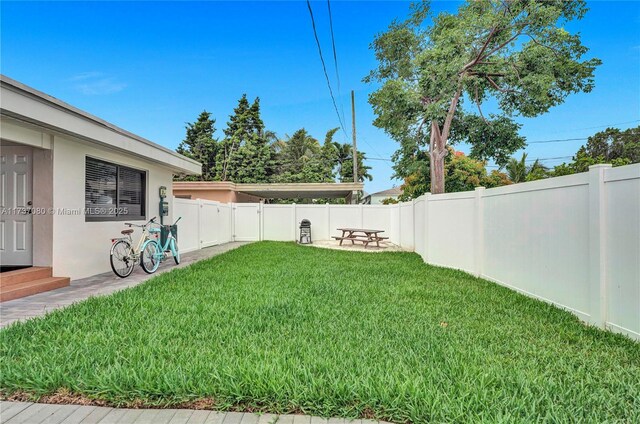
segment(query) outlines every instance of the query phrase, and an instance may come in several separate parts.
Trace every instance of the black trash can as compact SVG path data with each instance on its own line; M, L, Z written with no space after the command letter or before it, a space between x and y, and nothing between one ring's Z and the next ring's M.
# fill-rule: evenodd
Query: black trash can
M303 219L300 224L300 228L299 243L302 244L310 244L312 243L311 234L311 223L308 219Z

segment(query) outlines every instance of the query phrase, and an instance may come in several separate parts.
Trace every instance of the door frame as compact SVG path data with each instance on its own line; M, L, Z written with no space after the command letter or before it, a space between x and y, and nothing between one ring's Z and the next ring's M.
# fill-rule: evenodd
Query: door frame
M17 205L15 200L11 200L11 205L8 204L8 199L16 199L15 187L14 186L15 182L12 177L6 175L4 171L0 173L0 184L4 184L3 195L4 199L0 199L3 208L7 207L14 208L23 208L28 209L29 217L25 231L25 246L29 256L23 260L17 261L11 258L7 263L6 254L2 256L1 266L22 266L26 267L33 266L34 262L34 234L33 215L32 211L33 205L34 188L33 184L34 170L33 157L34 159L34 149L30 146L18 144L2 144L0 147L5 155L6 150L13 151L9 155L23 155L27 157L28 169L26 175L26 193L24 201L25 205ZM14 213L4 215L4 210L2 214L3 238L4 238L8 227L4 217L9 216L14 217L19 215ZM7 164L1 163L3 167ZM11 246L3 246L7 248Z

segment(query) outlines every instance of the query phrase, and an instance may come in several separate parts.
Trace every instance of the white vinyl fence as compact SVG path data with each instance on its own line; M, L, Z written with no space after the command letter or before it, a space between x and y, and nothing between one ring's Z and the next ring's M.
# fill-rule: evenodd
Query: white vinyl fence
M307 218L312 222L312 240L328 240L341 227L366 227L384 230L392 243L419 254L428 263L462 270L571 311L584 321L619 332L640 340L640 164L615 168L605 165L592 166L590 172L490 189L479 188L474 191L436 195L427 194L413 201L394 205L301 205L225 204L200 200L175 199L175 212L199 224L180 227L179 242L184 251L234 240L296 240L300 221Z
M178 242L181 252L187 252L232 241L232 205L200 199L193 200L174 198L173 207L174 207L173 216L182 218L178 225L179 230L178 235Z

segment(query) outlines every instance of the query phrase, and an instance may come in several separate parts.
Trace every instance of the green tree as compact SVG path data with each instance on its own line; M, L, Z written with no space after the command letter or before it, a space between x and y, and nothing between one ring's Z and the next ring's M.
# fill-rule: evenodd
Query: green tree
M564 27L569 21L582 18L587 10L584 0L513 1L479 0L463 3L455 14L443 12L426 22L431 17L427 1L413 6L411 16L404 22L393 21L387 32L377 35L372 44L379 65L364 81L383 83L369 98L377 117L373 124L384 129L390 136L401 143L411 139L420 139L419 146L429 144L432 193L442 193L445 189L445 159L448 143L469 139L479 156L505 159L518 144L513 131L518 126L508 121L515 114L527 117L537 116L562 103L569 94L592 91L594 70L601 62L597 59L582 60L587 50L581 43L579 34L571 34ZM494 101L502 112L500 120L486 120L485 125L503 127L495 133L503 135L500 139L492 139L493 147L485 146L486 138L469 135L469 118L477 123L485 120L481 106L488 101ZM472 118L462 107L465 101L478 110L478 115Z
M519 160L515 158L510 158L505 168L509 180L514 183L519 183L527 181L532 181L542 179L548 177L548 170L537 158L531 165L527 165L527 153L523 153L521 158Z
M211 114L205 110L199 114L197 121L193 123L187 123L185 139L181 142L176 150L178 153L202 163L202 172L201 176L184 176L177 179L194 181L195 180L210 181L215 179L216 169L216 159L218 147L218 142L213 136L216 130L215 125L215 119L211 119Z
M268 182L274 170L273 150L270 141L272 134L265 131L264 124L260 115L260 103L257 97L250 106L245 93L239 101L224 131L225 137L222 141L217 160L217 171L219 179L223 181L231 181L241 183L255 183Z
M337 142L333 142L337 153L337 162L338 170L337 172L340 182L354 182L353 173L353 152L352 145L347 143L343 144ZM359 151L358 150L357 154L358 181L363 183L366 179L370 181L374 178L368 172L371 168L370 166L366 166L365 163L366 157L363 152Z
M528 167L526 181L531 181L543 179L549 177L549 168L542 164L539 159L536 159L533 164Z
M456 152L449 146L449 153L445 159L446 185L446 192L452 192L469 191L481 186L489 188L512 184L506 174L495 170L490 173L486 172L486 163L468 156L461 152ZM428 158L423 158L422 163L427 166L417 167L415 172L404 178L404 182L401 187L403 192L399 198L403 201L414 199L428 192L430 177L428 169Z
M515 158L510 158L505 168L508 176L510 180L514 183L518 183L526 181L527 175L527 167L526 163L527 153L523 153L521 159L519 160Z
M338 150L335 143L332 141L335 134L339 129L339 127L328 130L325 136L325 140L320 153L322 162L322 166L323 180L327 182L335 182L335 171L338 165Z
M640 126L623 130L611 128L599 132L588 138L586 145L580 147L574 156L572 162L568 163L564 163L555 167L551 173L554 176L559 176L588 171L589 166L604 163L609 163L615 166L620 166L635 163L640 163Z
M335 182L334 170L336 161L335 147L332 142L332 138L335 131L329 130L323 146L303 128L298 130L290 137L278 141L275 145L277 154L278 172L273 178L275 182Z

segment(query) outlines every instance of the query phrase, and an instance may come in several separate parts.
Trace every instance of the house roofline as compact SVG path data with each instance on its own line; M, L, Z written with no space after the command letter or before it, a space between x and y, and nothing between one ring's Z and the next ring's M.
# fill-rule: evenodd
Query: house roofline
M155 159L181 173L196 174L201 174L201 164L194 160L165 147L132 133L67 103L4 75L0 73L0 84L3 89L11 90L16 93L49 106L106 130L151 147L162 155L171 155L173 163L164 162L159 158ZM94 138L81 133L66 131L64 127L48 124L23 112L12 110L4 98L0 103L0 113L4 115L47 128L51 128L81 138L109 145L107 141ZM148 157L130 149L124 149L131 155Z

